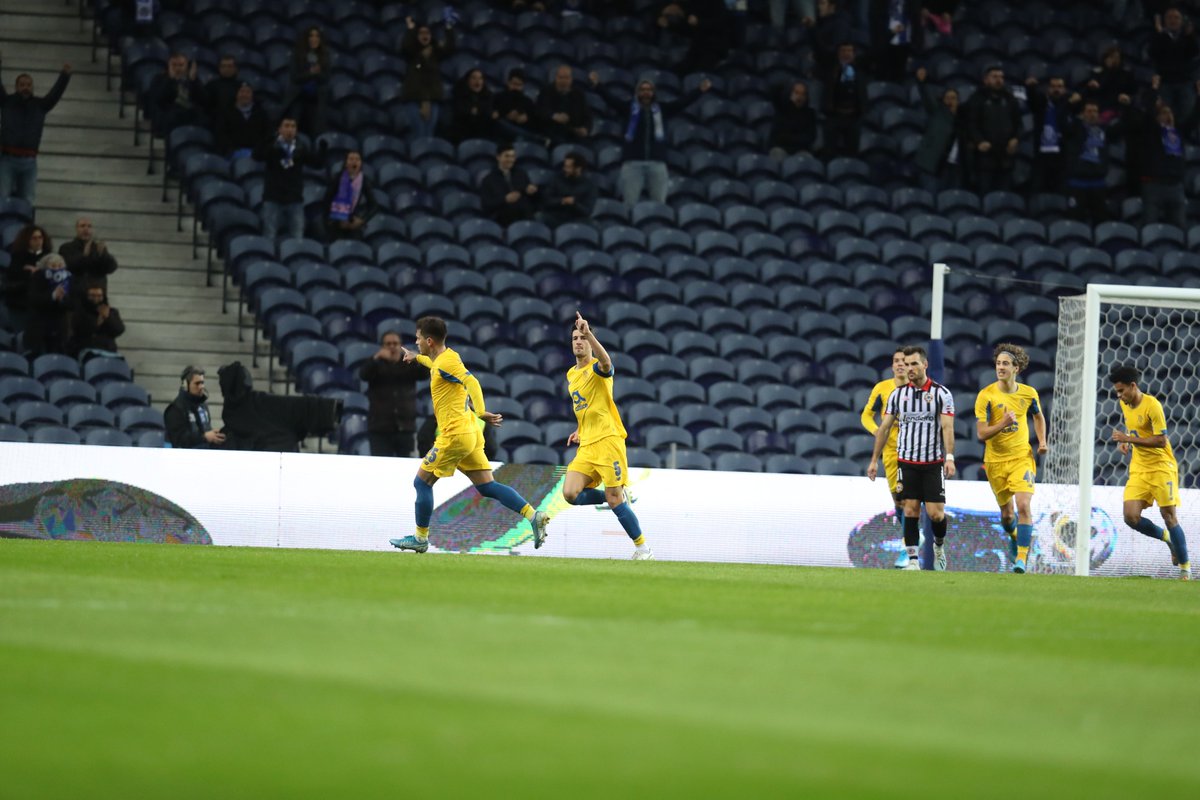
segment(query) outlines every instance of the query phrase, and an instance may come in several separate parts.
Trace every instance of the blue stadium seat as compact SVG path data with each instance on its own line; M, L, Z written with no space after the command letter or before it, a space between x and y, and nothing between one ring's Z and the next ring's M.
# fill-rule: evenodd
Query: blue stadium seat
M705 403L689 402L681 405L677 408L676 421L678 425L695 434L714 428L722 428L725 423L725 416L718 408ZM707 449L702 443L699 449Z
M696 447L700 450L711 455L716 455L721 453L740 452L744 446L744 438L736 432L717 426L700 430L696 436Z
M37 357L32 364L32 376L44 383L53 380L61 378L80 378L79 364L75 359L59 354L47 354Z
M111 428L96 428L85 431L82 443L93 446L116 446L131 447L134 443L132 438L121 431Z
M30 377L18 375L11 375L0 379L0 401L12 406L25 401L41 401L46 399L46 387L38 381Z
M733 452L719 454L715 461L715 469L723 471L752 472L763 472L763 461L757 457L746 453Z
M75 445L83 443L79 434L68 428L52 425L44 425L35 429L32 434L33 443L52 444L71 444Z
M708 402L713 406L722 411L728 411L733 408L755 404L755 397L753 388L737 380L723 380L712 384L707 387Z
M741 406L729 410L727 417L728 427L743 435L747 434L753 431L772 431L774 427L774 418L768 411L752 406Z
M0 441L5 442L29 442L29 435L21 428L11 424L0 424Z
M112 428L116 423L116 416L113 411L101 405L92 403L83 403L74 405L67 411L66 424L71 428L81 433L92 428Z

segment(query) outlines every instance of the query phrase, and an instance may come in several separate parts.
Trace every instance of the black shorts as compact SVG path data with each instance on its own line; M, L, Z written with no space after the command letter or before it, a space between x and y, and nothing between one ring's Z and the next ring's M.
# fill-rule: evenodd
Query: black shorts
M921 502L945 503L945 481L943 464L915 465L900 462L899 467L899 484L896 491L901 500L917 500Z

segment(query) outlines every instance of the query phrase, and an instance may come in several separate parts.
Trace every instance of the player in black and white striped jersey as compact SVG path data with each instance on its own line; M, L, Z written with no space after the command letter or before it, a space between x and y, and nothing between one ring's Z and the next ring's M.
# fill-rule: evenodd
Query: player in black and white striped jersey
M932 523L934 538L935 569L941 571L947 567L944 543L947 527L945 516L945 477L954 477L954 400L949 390L927 376L928 358L924 348L912 346L903 349L909 383L894 390L888 398L876 436L872 458L866 474L873 482L878 472L878 459L893 424L898 424L897 454L900 470L897 492L904 504L904 539L910 559L905 569L919 569L918 556L920 529L920 509L922 502Z

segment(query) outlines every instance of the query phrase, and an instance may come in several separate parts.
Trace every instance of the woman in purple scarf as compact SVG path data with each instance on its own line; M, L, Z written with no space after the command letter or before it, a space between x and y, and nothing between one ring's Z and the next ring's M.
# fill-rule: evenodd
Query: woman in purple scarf
M323 218L327 241L342 239L362 240L364 224L379 210L371 195L370 183L363 170L363 161L360 152L351 150L347 153L342 170L331 180L322 204Z

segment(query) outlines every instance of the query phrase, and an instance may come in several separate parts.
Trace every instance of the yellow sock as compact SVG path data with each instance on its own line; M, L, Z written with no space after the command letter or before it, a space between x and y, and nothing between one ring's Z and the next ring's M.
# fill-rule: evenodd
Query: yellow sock
M1023 561L1027 560L1030 547L1022 547L1018 546L1017 551L1017 558Z
M521 508L520 514L527 520L532 520L536 514L536 510L530 504L526 503L522 509Z
M429 527L421 527L417 526L415 537L420 541L427 541L429 537Z
M637 537L633 542L635 546L642 547L645 543L644 535Z

